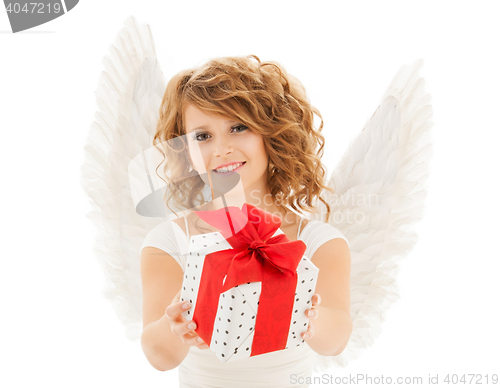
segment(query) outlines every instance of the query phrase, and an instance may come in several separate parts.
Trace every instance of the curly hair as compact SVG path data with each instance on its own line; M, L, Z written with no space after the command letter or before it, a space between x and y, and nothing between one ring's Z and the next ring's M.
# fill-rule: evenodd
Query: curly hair
M168 83L160 108L160 116L153 141L154 145L185 135L184 116L186 106L190 104L202 110L222 115L230 119L240 122L263 137L265 148L269 157L267 180L270 192L280 213L287 214L287 206L299 212L313 210L312 202L317 196L327 207L327 221L330 214L330 206L320 195L323 188L334 193L325 183L325 169L321 162L324 147L323 122L320 112L309 103L303 85L275 62L261 62L257 56L251 55L246 57L226 57L214 59L198 68L182 71L173 77ZM187 176L189 163L184 153L169 152L164 156L171 159L165 165L165 169L171 169L174 185L170 184L165 196L167 205L171 200L187 209L196 207L203 202L202 191L206 183L198 176L196 178L175 182L175 175ZM320 119L319 126L315 129L314 122L315 115Z

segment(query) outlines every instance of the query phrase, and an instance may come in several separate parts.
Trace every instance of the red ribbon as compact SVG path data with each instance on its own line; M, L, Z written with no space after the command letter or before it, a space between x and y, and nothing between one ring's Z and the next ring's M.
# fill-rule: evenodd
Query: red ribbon
M306 249L306 245L301 240L291 241L283 234L272 237L281 224L281 219L254 206L245 203L241 210L237 207L232 206L212 211L195 211L198 216L211 225L219 229L233 249L222 250L206 255L202 272L196 307L193 318L199 328L195 331L206 343L210 345L220 294L238 285L250 282L263 282L255 325L251 356L285 349L293 308L297 279L296 269Z

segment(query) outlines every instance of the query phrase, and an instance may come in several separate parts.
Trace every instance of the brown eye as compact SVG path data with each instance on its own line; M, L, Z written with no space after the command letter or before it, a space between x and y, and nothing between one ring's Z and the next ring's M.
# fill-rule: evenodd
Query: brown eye
M203 133L199 133L198 135L197 133L195 137L197 141L204 141L208 139L204 138L203 137L203 136L207 136L209 134ZM201 136L202 138L199 137Z
M237 132L242 132L248 129L249 128L241 124L234 126L230 129L237 130Z

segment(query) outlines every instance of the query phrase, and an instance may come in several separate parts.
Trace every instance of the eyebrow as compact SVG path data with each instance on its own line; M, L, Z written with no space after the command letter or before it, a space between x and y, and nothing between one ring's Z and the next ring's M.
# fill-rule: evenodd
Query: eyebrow
M189 130L185 133L190 133L195 131L198 130L209 130L209 126L207 125L202 125ZM239 121L231 120L225 120L226 123L231 124L236 124L240 123Z
M202 126L196 127L192 129L187 131L187 133L189 133L193 132L197 130L208 130L208 126L204 125Z

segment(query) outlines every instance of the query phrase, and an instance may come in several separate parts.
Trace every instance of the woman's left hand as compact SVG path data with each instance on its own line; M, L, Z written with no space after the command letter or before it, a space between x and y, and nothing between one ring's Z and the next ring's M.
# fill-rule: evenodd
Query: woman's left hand
M319 306L320 302L321 302L321 298L319 294L314 294L312 298L311 299L312 305L311 309L307 309L305 312L306 316L310 319L317 319L319 312L317 308L315 307ZM304 340L308 340L312 338L314 334L314 327L311 321L309 321L308 330L304 333L302 333L302 337Z

